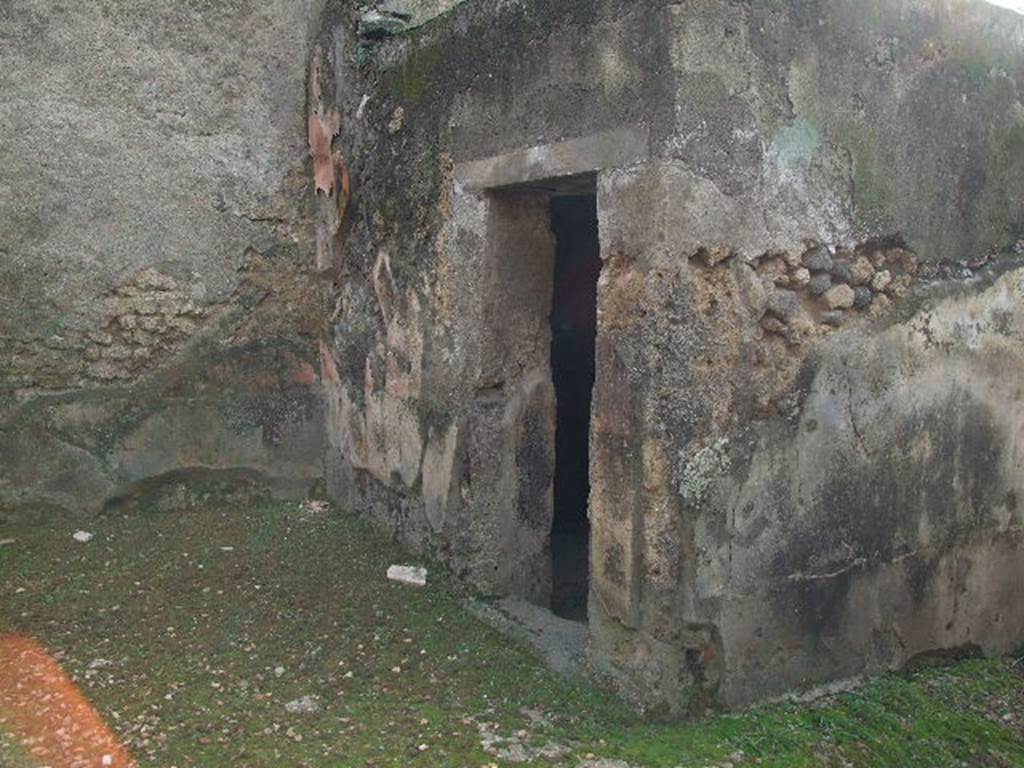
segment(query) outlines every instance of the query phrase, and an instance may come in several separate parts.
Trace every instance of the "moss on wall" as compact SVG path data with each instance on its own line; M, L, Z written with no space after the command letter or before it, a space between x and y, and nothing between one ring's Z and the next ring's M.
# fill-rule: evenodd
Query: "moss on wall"
M431 87L434 74L437 67L444 57L439 47L431 46L416 49L395 72L389 73L388 77L391 82L391 88L402 101L417 103L424 99Z

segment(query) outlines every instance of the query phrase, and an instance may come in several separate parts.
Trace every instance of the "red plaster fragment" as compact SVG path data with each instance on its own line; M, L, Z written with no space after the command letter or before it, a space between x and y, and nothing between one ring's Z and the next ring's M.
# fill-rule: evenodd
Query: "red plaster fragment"
M329 195L333 193L336 182L336 174L335 159L331 147L333 139L338 133L340 129L340 114L333 110L324 115L310 112L308 124L308 137L310 154L314 162L314 177L317 192L323 192Z
M321 376L323 381L333 384L340 384L340 376L335 362L328 346L325 342L321 341L320 346Z
M315 369L309 363L303 362L299 366L293 373L293 382L300 385L311 386L317 382L317 375Z

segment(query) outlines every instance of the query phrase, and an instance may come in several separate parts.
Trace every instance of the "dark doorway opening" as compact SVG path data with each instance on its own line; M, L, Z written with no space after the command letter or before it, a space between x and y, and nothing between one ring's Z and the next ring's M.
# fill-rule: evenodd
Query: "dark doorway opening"
M556 465L554 483L554 511L551 538L552 568L552 612L565 618L586 622L589 581L589 433L595 366L597 283L601 267L596 201L596 194L555 196L551 200L551 219L556 245L551 322L551 367L557 403L556 420Z

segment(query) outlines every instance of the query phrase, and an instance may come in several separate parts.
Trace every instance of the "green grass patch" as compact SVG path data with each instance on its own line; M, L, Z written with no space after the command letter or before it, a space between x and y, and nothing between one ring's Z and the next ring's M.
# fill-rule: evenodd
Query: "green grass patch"
M308 515L296 504L235 502L179 512L150 512L65 524L6 526L0 536L17 540L0 549L0 631L32 635L49 647L144 766L480 766L513 764L492 750L522 744L532 766L576 765L590 755L656 768L722 765L927 767L1024 766L1024 679L1015 660L980 660L876 680L857 692L806 705L779 705L677 725L645 723L600 686L586 681L567 683L547 671L529 651L496 634L463 611L464 588L433 568L427 589L413 590L385 581L386 566L410 559L359 521L340 515ZM285 703L312 694L321 706L316 714L289 714ZM0 765L24 766L9 737L0 739ZM70 535L81 525L97 535L81 545ZM486 733L499 738L488 752Z

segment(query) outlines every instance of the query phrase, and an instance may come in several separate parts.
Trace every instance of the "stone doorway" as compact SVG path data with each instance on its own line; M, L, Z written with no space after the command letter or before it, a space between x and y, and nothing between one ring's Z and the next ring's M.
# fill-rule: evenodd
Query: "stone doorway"
M597 283L601 268L596 194L555 194L550 201L551 228L556 242L551 314L551 369L556 401L555 450L555 471L553 487L553 517L550 542L552 587L550 608L557 616L586 622L589 581L589 437L595 365Z
M487 189L487 241L479 374L470 441L472 493L469 501L478 516L492 519L493 549L480 548L481 558L495 558L486 591L527 601L571 621L586 623L589 585L589 440L595 367L597 284L601 266L597 211L596 174L583 174Z
M464 529L465 574L483 593L531 603L572 628L598 620L591 597L600 586L599 614L609 611L608 596L616 603L619 572L627 581L634 571L628 540L620 546L619 529L631 523L628 499L609 507L613 497L597 493L601 479L607 484L610 466L627 461L621 438L612 445L591 439L621 415L603 391L609 385L599 360L598 285L608 247L599 228L617 225L615 191L609 187L608 169L633 167L649 158L647 130L624 128L455 164L450 261L469 283L478 279L479 290L466 297L465 338L472 339L473 402L465 425L466 473L459 497L472 515ZM583 356L566 354L559 313L567 297L583 304ZM581 286L575 290L567 276L574 271Z

